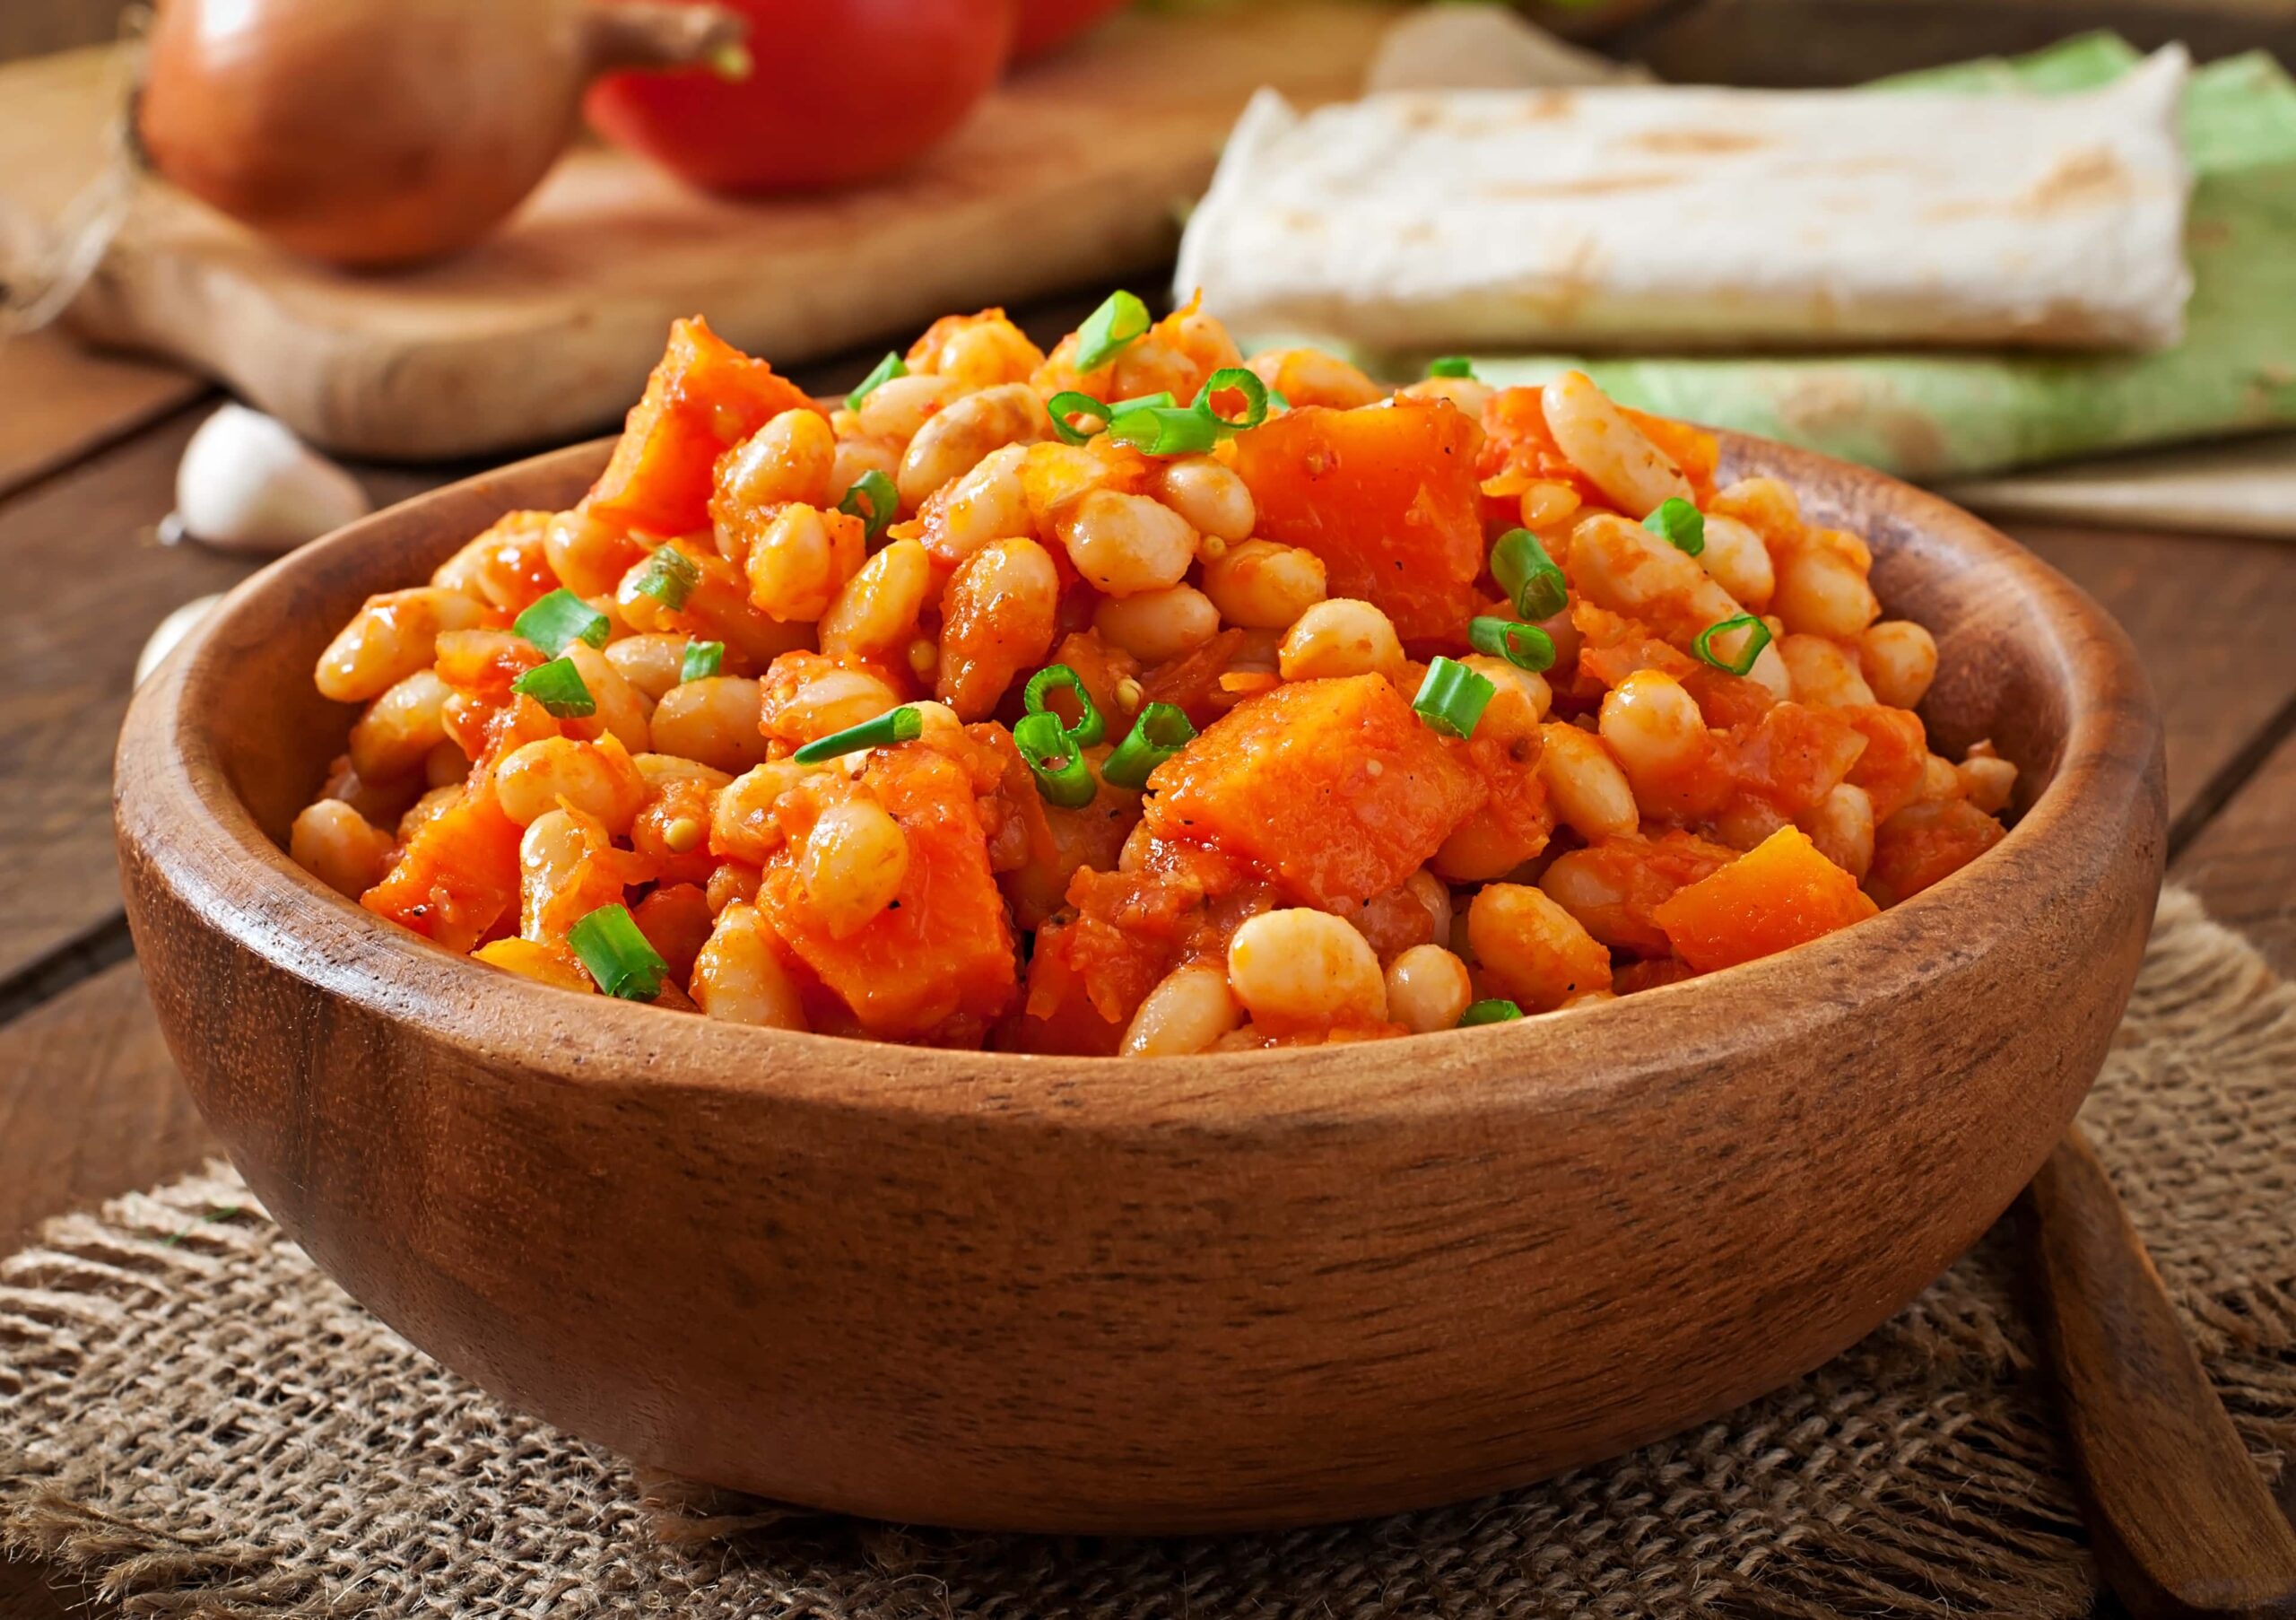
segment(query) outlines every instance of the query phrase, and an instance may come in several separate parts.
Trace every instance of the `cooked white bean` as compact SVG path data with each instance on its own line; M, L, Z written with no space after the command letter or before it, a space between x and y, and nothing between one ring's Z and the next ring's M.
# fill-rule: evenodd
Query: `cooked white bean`
M2019 772L2014 763L1989 753L1980 753L1974 748L1954 770L1964 796L1978 808L1990 814L1996 814L2009 805Z
M1083 495L1055 523L1057 532L1073 564L1087 582L1109 595L1119 597L1163 588L1179 582L1194 560L1199 540L1196 530L1178 513L1150 497L1097 488Z
M913 510L941 487L973 469L993 451L1013 444L1026 445L1050 436L1050 422L1043 403L1025 382L1013 382L988 388L957 399L926 420L909 440L896 480L904 504Z
M973 554L951 576L942 598L943 627L935 671L935 696L965 719L986 719L1017 675L1041 663L1057 631L1059 577L1050 554L1033 539L1013 538L996 542Z
M1691 499L1693 491L1680 471L1631 420L1583 372L1570 370L1545 385L1540 395L1544 419L1561 452L1621 510L1639 519L1671 498Z
M1745 523L1726 514L1716 512L1704 515L1704 547L1696 560L1708 574L1746 610L1759 614L1768 608L1776 587L1775 570L1768 551L1758 535Z
M1611 989L1610 954L1568 910L1537 887L1496 882L1481 889L1469 907L1467 925L1475 957L1487 981L1498 995L1515 1001L1526 1013L1550 1011L1584 991Z
M1229 544L1218 558L1206 557L1202 569L1203 588L1227 623L1248 629L1287 630L1316 604L1325 599L1327 576L1324 561L1311 551L1261 539Z
M787 759L762 763L735 777L718 792L713 803L709 840L710 851L762 866L787 840L773 811L782 797L812 770Z
M457 591L425 586L371 597L323 651L315 673L315 683L323 695L337 701L362 702L376 698L432 662L439 632L478 626L490 617L487 605Z
M1714 745L1697 703L1676 680L1658 670L1638 670L1604 698L1599 717L1599 735L1625 774L1644 814L1678 814L1701 785L1695 775L1710 756Z
M573 664L596 703L595 714L587 724L613 735L631 755L652 751L648 718L651 706L642 694L616 671L599 650L578 640L569 643L561 655Z
M353 768L363 780L372 782L387 781L413 771L446 736L443 714L452 690L432 669L425 668L408 675L377 698L352 727L347 746Z
M1542 727L1543 749L1537 769L1561 823L1586 839L1631 834L1639 830L1639 814L1633 791L1622 769L1600 738L1566 722L1550 722Z
M1179 658L1213 639L1219 632L1221 614L1206 595L1189 585L1182 584L1125 597L1102 599L1095 611L1093 623L1104 640L1151 666Z
M870 719L900 704L903 696L886 678L871 670L816 663L796 682L773 684L773 706L770 723L772 733L799 745Z
M887 380L867 395L857 410L859 430L867 436L906 444L935 413L966 392L958 380L927 373L913 373Z
M1423 867L1411 875L1403 886L1428 912L1432 923L1432 936L1437 942L1447 939L1450 933L1453 913L1453 905L1449 889L1437 875Z
M827 806L811 829L798 859L797 873L815 912L833 938L847 938L877 917L897 896L910 865L908 840L897 821L875 799L856 797Z
M1657 623L1700 629L1738 615L1742 607L1696 561L1657 535L1613 513L1591 510L1578 520L1571 531L1568 570L1574 590L1600 607Z
M493 770L496 799L510 821L526 827L563 803L601 823L611 834L626 835L646 797L646 783L630 754L611 735L594 744L564 737L544 738L524 744L501 758Z
M335 892L353 900L383 879L394 842L391 834L369 823L352 806L338 799L321 798L300 812L291 825L289 853L297 864Z
M657 631L629 635L609 642L603 651L608 664L640 693L657 701L682 680L683 658L692 638L678 631Z
M1278 650L1280 674L1286 682L1375 674L1395 676L1403 672L1404 650L1393 623L1382 611L1369 602L1345 597L1326 599L1311 605L1286 631Z
M1789 631L1819 635L1854 644L1881 610L1864 572L1838 551L1818 544L1805 544L1789 552L1778 562L1776 588L1770 605Z
M1793 699L1805 704L1832 707L1871 704L1876 696L1859 670L1858 663L1839 643L1816 635L1788 634L1773 643L1789 675Z
M832 468L838 455L838 441L827 419L815 411L801 408L780 412L727 455L716 477L718 491L738 508L753 510L791 501L818 506L832 504L844 492L832 486Z
M918 620L932 589L932 560L922 541L903 538L883 546L839 591L818 624L821 649L826 653L848 652L892 662L916 636Z
M783 507L766 523L749 551L746 565L750 603L762 613L785 623L819 620L843 585L861 569L866 558L865 523L856 517L801 503Z
M1507 659L1479 653L1466 655L1456 660L1491 682L1495 691L1478 720L1474 735L1507 745L1536 736L1552 706L1552 690L1543 675L1517 666Z
M1863 788L1850 783L1839 783L1795 820L1822 855L1861 881L1872 865L1875 829L1871 798Z
M828 483L832 499L839 500L869 472L878 472L890 482L895 481L901 460L902 446L892 441L863 435L839 439Z
M1044 363L1045 354L1008 318L998 310L952 324L936 352L927 356L922 370L953 379L969 388L987 388L999 384L1024 382Z
M1185 1055L1205 1051L1239 1023L1242 1013L1231 989L1225 971L1216 963L1196 962L1172 971L1150 991L1135 1013L1119 1046L1120 1056L1153 1057Z
M1452 1028L1474 999L1467 964L1443 945L1426 944L1405 949L1388 964L1385 975L1388 1017L1417 1033Z
M768 744L761 727L761 683L750 678L720 675L680 684L664 694L650 718L649 729L655 749L700 762L723 771L738 774L764 760Z
M1935 640L1926 628L1909 621L1896 620L1877 622L1865 630L1858 640L1858 658L1865 677L1880 701L1893 707L1910 709L1918 707L1934 681L1939 662Z
M1344 1021L1371 1022L1386 1016L1386 989L1377 956L1361 933L1343 919L1309 909L1287 909L1261 913L1245 920L1231 937L1227 963L1231 989L1256 1023L1279 1026L1325 1025Z
M1231 542L1242 542L1252 534L1257 514L1248 488L1235 472L1209 455L1176 457L1164 464L1155 483L1155 493L1201 534Z
M695 959L690 993L697 1005L709 1017L761 1027L801 1030L808 1028L798 990L781 962L770 931L752 903L736 900L719 909L711 934Z

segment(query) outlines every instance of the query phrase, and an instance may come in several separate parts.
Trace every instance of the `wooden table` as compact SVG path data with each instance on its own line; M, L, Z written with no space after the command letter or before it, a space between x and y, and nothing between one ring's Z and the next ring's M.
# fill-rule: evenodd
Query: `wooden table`
M16 583L0 602L0 781L10 807L0 825L0 1254L20 1246L40 1218L175 1175L216 1150L180 1085L148 1006L122 916L109 814L111 744L128 700L131 668L148 631L177 604L236 582L250 565L190 547L161 548L153 527L170 507L173 473L185 440L216 401L201 383L174 372L86 356L46 335L0 345L0 573ZM2173 878L2197 889L2218 918L2248 930L2283 968L2296 967L2296 545L2146 533L2028 528L2019 536L2102 601L2126 624L2152 671L2168 723ZM62 1613L39 1564L0 1565L0 1613ZM361 468L378 502L396 500L470 468ZM807 387L834 392L857 380L872 356L861 354L801 372ZM1085 312L1073 302L1039 309L1026 324L1046 343Z

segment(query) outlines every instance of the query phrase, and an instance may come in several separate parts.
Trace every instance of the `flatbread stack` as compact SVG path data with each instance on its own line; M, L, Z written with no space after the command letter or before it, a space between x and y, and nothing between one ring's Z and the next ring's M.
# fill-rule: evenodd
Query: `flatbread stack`
M1302 114L1267 91L1247 109L1184 239L1175 283L1243 332L1315 335L1394 353L1533 347L1726 348L1919 344L2158 349L2178 343L2192 282L2182 248L2189 177L2177 121L2189 58L2170 47L2107 87L2071 94L1782 91L1654 86L1389 92Z

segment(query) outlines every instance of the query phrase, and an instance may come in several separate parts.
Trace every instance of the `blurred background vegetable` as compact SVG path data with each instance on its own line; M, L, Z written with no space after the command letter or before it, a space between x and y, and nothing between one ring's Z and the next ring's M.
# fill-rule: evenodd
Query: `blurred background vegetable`
M1013 48L1015 60L1031 57L1062 45L1125 4L1126 0L1019 0L1019 19Z
M995 84L1013 49L1017 16L1013 0L728 0L748 23L754 72L736 82L700 71L609 76L591 90L586 106L591 123L611 140L652 159L691 183L717 192L748 193L830 187L872 179L904 164L955 128Z
M582 86L604 70L712 62L737 71L741 21L725 7L625 0L161 0L135 118L141 144L153 167L180 187L296 252L350 267L400 265L448 254L476 241L530 193L576 129Z

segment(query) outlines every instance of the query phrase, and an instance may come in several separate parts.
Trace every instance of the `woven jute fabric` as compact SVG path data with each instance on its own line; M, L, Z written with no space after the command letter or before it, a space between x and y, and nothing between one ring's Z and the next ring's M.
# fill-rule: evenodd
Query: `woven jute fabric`
M1530 1616L2085 1616L2098 1590L2025 1310L2015 1235L2005 1222L1890 1324L1809 1377L1701 1428L1535 1487L1445 1510L1274 1536L1149 1541L989 1537L826 1520L635 1474L622 1461L490 1401L361 1311L268 1222L236 1176L213 1171L49 1224L39 1245L0 1264L0 1545L92 1580L136 1614L177 1616L655 1614L764 1620L1350 1620ZM2084 1119L2262 1474L2276 1480L2296 1441L2296 993L2184 893L2166 895L2134 1002Z

